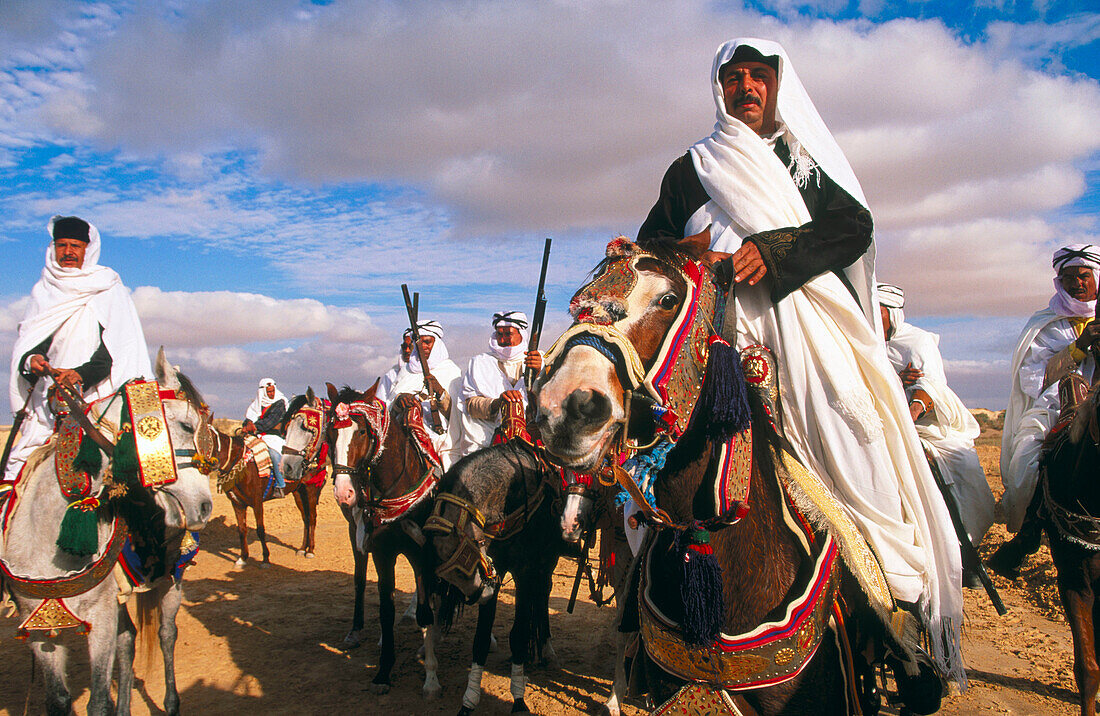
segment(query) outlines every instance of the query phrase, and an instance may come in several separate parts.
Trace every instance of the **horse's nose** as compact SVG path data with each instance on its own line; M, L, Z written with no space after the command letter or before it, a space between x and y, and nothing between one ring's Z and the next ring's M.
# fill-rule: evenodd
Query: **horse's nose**
M563 402L562 408L567 422L572 423L578 427L593 426L602 426L610 419L612 411L611 402L607 396L602 393L593 390L577 389L570 393Z
M204 524L208 521L212 514L213 506L212 500L204 500L200 503L199 510L200 521Z

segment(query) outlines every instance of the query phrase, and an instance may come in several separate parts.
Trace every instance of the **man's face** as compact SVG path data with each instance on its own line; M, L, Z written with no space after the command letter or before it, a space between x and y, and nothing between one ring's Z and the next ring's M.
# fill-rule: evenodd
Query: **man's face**
M1093 271L1086 267L1078 266L1064 268L1059 274L1059 280L1064 290L1075 299L1082 301L1090 301L1097 298L1097 287Z
M429 335L422 335L420 339L421 351L424 358L425 359L429 358L436 341L436 337Z
M495 327L494 330L496 342L503 347L510 347L518 345L521 341L521 335L518 329L514 326L501 324Z
M265 386L265 391L268 398L274 398L275 396L276 388L273 384L269 384Z
M412 354L413 346L412 336L407 334L403 336L402 344L400 349L401 361L408 361Z
M77 239L65 238L54 240L55 257L57 262L61 267L68 268L81 268L83 264L86 250L88 245L86 242Z
M767 64L750 61L724 65L721 69L721 81L726 109L729 114L742 122L758 134L763 135L773 132L775 128L776 94L778 83L776 72Z
M890 334L891 324L888 307L880 305L880 314L884 336L889 336Z

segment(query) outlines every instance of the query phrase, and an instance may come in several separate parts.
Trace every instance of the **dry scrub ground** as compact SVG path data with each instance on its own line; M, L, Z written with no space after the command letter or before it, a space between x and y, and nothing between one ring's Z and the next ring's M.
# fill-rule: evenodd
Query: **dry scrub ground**
M420 631L407 619L397 626L398 657L391 694L373 695L369 684L378 655L373 564L368 577L366 643L345 654L339 646L351 623L352 563L345 524L327 487L319 509L316 560L294 555L302 535L298 514L291 499L266 504L266 517L273 565L261 570L253 560L243 569L233 568L238 551L235 525L228 499L216 493L214 517L202 535L202 548L196 564L187 571L176 653L177 677L184 712L207 714L256 713L289 714L364 711L371 713L418 714L456 713L466 680L475 610L466 610L440 648L440 677L445 691L441 701L427 703L419 696L424 671L416 657ZM1070 634L1058 604L1049 552L1044 546L1014 583L993 576L1010 613L998 618L982 590L965 590L964 650L971 688L945 698L942 714L1076 714ZM608 694L614 650L608 625L613 613L582 599L572 615L565 613L575 564L562 560L556 572L551 606L554 643L563 668L529 671L528 705L538 714L577 714L595 711ZM32 675L30 651L14 638L17 618L0 619L0 714L43 713L42 674ZM489 657L480 714L507 714L510 706L506 644L512 613L512 591L506 586L495 632L502 648ZM977 447L995 495L1001 494L999 473L1000 415L977 411L984 430ZM140 666L134 713L161 713L163 682L158 662ZM69 680L80 712L88 698L86 657L81 657ZM408 603L412 588L411 572L403 560L399 563L399 609ZM980 552L987 557L1007 536L1003 524L996 524L986 537ZM67 636L62 638L81 652L83 637ZM636 702L625 713L643 713ZM253 532L253 554L260 552Z

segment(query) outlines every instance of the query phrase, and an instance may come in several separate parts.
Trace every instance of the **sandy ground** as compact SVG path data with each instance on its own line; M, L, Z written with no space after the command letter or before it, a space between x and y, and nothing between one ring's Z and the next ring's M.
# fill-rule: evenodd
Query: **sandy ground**
M185 577L185 603L178 620L180 636L176 651L177 677L184 712L208 714L253 713L293 714L364 710L370 713L415 714L456 713L466 680L475 610L465 612L440 648L440 678L445 692L441 701L427 702L419 694L424 672L416 657L420 631L407 619L397 626L398 657L391 694L375 696L369 684L378 655L373 565L368 577L366 643L348 654L338 648L351 623L352 563L344 520L327 487L320 504L315 560L294 555L301 536L300 520L291 499L268 503L266 511L272 566L261 570L254 561L241 570L234 567L238 546L231 508L224 495L215 495L215 515L203 534L201 555ZM1010 613L998 618L983 591L966 590L964 649L970 683L968 692L946 696L941 714L1071 714L1077 712L1069 631L1058 604L1049 552L1044 547L1014 583L993 577ZM551 606L554 643L563 668L529 671L528 706L538 714L579 714L595 711L609 693L613 647L609 625L613 611L580 600L573 615L565 613L575 564L563 560L557 568ZM0 617L0 714L43 713L42 675L32 675L30 651L13 637L18 619ZM505 715L510 709L507 655L504 648L489 656L480 713ZM163 683L159 663L139 666L134 713L162 713ZM982 414L983 433L978 449L995 494L1001 491L997 464L1000 436L997 415ZM86 657L73 667L70 682L80 713L88 702ZM510 626L512 592L506 585L495 631L503 648ZM408 603L412 587L411 572L403 561L399 562L399 609ZM980 551L986 556L1007 537L1002 523L988 533ZM636 702L623 713L644 713ZM82 649L82 637L66 637Z

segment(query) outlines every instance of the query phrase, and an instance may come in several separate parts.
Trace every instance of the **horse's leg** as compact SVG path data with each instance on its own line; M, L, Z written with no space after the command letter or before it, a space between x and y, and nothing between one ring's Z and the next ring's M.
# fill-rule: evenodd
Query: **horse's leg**
M235 563L237 567L243 567L249 558L247 516L247 510L248 506L246 502L231 499L236 521L240 545L240 554L238 559ZM238 487L234 489L239 492Z
M621 716L621 705L626 696L627 676L625 668L625 655L626 647L633 635L619 632L617 628L617 620L611 624L611 628L616 647L615 654L614 674L611 695L601 708L600 713L609 716Z
M531 631L537 617L534 612L539 601L535 591L538 589L531 584L531 575L520 569L518 574L514 572L515 584L515 617L509 638L511 653L510 692L513 699L512 713L525 713L529 712L524 700L526 686L525 665L529 651Z
M28 641L34 655L34 660L42 667L46 692L46 713L50 716L68 716L73 713L71 696L66 683L66 666L68 661L69 649L63 641L40 637Z
M264 503L261 495L253 504L253 511L256 523L256 530L261 545L262 553L262 562L260 566L263 568L270 566L269 555L269 549L266 540L266 533L264 521Z
M417 608L416 613L417 624L423 631L423 642L425 677L423 688L424 697L428 700L435 700L441 695L442 689L437 675L438 665L435 649L438 639L438 632L431 603L432 594L429 585L429 578L425 576L426 566L422 562L415 571Z
M462 706L459 712L459 716L469 716L477 706L480 700L482 676L490 649L497 605L497 593L486 603L479 606L472 652L472 662L469 673L467 687L462 698Z
M91 675L91 686L87 712L89 716L102 714L106 716L115 712L115 706L111 696L111 685L113 677L117 643L119 611L116 595L118 590L112 580L106 580L99 588L88 593L89 597L96 597L95 605L86 618L94 627L87 636Z
M356 539L357 526L354 520L349 520L349 534L353 555L354 568L353 573L354 594L353 617L353 623L351 629L345 637L343 645L346 650L356 648L361 644L364 615L364 599L369 553L359 548Z
M301 516L303 523L303 535L301 548L296 551L296 556L305 556L309 547L310 527L309 520L307 499L304 494L306 487L300 483L292 492L296 506Z
M1071 556L1061 554L1057 544L1052 544L1052 548L1059 551L1054 553L1059 589L1066 617L1071 629L1074 653L1074 674L1079 691L1081 716L1096 716L1095 698L1100 684L1100 667L1097 662L1095 634L1093 628L1093 607L1094 597L1089 586L1081 583L1080 576L1073 569L1079 569Z
M313 559L316 547L315 537L317 517L317 509L321 488L318 486L308 486L306 489L307 505L308 509L307 515L308 529L308 543L305 556Z
M130 708L134 678L133 666L135 653L135 646L136 628L123 604L119 606L118 629L116 648L116 658L118 662L119 671L116 713L120 716L129 716Z
M395 614L395 605L394 601L396 553L388 550L382 555L378 549L373 549L378 581L379 599L379 621L382 643L378 669L372 682L375 686L375 692L381 694L388 693L391 687L391 673L395 660L394 626Z
M165 683L165 694L164 707L168 716L178 716L180 709L180 701L176 683L174 667L174 650L178 633L176 618L182 602L182 581L169 586L161 599L160 605L161 609L158 635L164 663Z
M533 613L533 628L537 636L539 664L550 669L558 670L562 667L552 644L549 615L549 602L552 589L553 565L548 565L549 569L540 575L541 581L538 590L538 600Z

